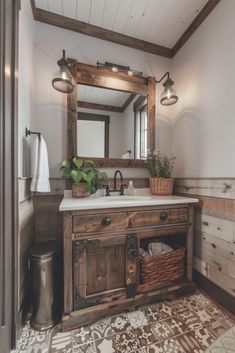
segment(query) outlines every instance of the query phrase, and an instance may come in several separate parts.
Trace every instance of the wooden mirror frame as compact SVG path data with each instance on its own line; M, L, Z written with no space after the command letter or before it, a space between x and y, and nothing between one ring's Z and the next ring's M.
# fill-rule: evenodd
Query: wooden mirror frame
M154 77L143 77L129 76L128 74L119 72L115 73L109 70L86 64L80 63L73 59L68 59L71 74L73 75L77 83L78 84L89 85L91 86L135 93L138 94L143 94L147 95L147 104L148 120L147 124L148 130L147 132L148 148L155 149L155 97L156 81ZM77 86L77 84L72 93L68 94L67 101L67 151L67 158L70 159L77 154ZM94 160L97 167L145 167L144 160L136 159L106 158L90 158Z

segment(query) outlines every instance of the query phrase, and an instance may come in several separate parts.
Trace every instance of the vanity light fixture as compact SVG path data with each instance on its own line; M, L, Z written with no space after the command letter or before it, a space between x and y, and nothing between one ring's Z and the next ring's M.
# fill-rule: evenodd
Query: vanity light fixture
M52 81L52 86L57 90L63 93L70 93L73 91L75 84L74 79L69 70L69 68L67 60L65 54L65 50L63 50L63 56L59 61L58 59L57 63L60 68L59 71L57 71Z
M102 63L98 61L97 64L97 66L98 68L102 68L110 70L113 72L123 72L129 75L130 76L136 76L140 77L142 76L142 72L133 70L128 66L120 65L114 63L108 62Z
M171 87L174 85L174 81L170 78L169 73L170 72L166 72L162 77L160 80L156 80L157 83L160 83L166 76L167 78L163 85L164 87L164 89L161 95L160 103L163 105L168 106L175 104L178 100L178 96L176 94L176 90Z

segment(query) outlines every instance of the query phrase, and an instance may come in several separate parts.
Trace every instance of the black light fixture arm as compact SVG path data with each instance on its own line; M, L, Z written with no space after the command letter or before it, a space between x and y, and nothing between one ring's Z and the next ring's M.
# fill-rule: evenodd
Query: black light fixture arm
M168 81L169 78L170 80L170 75L169 77L170 73L168 72L166 72L161 78L160 80L156 80L156 83L160 83L166 76Z
M58 66L59 66L63 65L68 66L67 63L66 56L66 52L63 48L62 52L63 54L62 58L57 61Z

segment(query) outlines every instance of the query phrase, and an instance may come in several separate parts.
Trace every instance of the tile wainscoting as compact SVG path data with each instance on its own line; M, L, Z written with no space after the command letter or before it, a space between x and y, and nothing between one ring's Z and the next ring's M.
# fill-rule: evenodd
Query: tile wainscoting
M196 205L195 220L194 249L194 269L227 293L235 299L235 178L207 178L193 179L177 179L175 185L175 193L185 196L191 196L196 197L201 201Z

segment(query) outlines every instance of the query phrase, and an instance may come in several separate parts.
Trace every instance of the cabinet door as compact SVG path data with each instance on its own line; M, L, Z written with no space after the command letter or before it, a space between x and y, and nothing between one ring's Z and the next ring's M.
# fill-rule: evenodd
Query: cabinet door
M99 238L88 240L73 241L73 294L74 310L94 305L105 303L135 295L135 291L137 284L137 265L138 255L137 236L133 234L131 235L120 235L111 237Z

